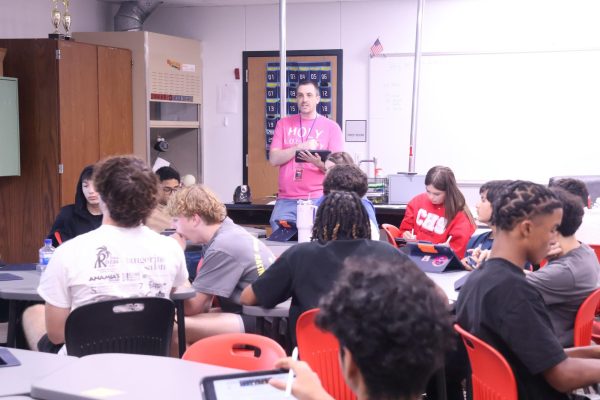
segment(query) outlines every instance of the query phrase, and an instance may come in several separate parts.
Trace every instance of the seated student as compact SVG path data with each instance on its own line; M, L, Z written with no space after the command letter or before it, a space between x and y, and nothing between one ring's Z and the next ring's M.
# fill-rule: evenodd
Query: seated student
M330 154L324 164L326 172L330 169L337 165L356 165L352 157L349 153L342 151L338 151L340 152L335 152Z
M471 237L467 245L467 256L462 259L463 266L468 270L479 267L482 262L489 257L489 253L492 246L494 235L494 229L491 224L492 208L493 202L504 186L512 181L506 180L494 180L485 183L479 188L480 200L476 205L477 213L477 218L479 222L484 223L490 226L490 230Z
M99 206L99 197L96 191L92 180L93 166L85 166L81 173L76 188L75 203L62 207L47 237L48 239L52 239L53 246L57 247L62 243L77 236L99 228L102 222L102 213Z
M546 266L534 272L527 274L527 279L540 293L547 307L554 330L561 344L565 347L573 346L574 337L573 332L575 317L581 304L591 292L598 288L598 279L600 275L600 266L593 250L588 246L578 241L575 234L581 223L584 212L579 198L558 187L550 189L562 203L563 213L562 221L558 229L558 241L561 251L558 255L550 259Z
M273 307L291 297L292 301L289 315L291 336L294 343L296 322L301 313L316 306L321 296L329 291L347 257L354 255L385 253L394 253L398 251L386 242L370 240L370 228L368 217L357 193L333 191L328 195L318 208L313 228L311 242L298 244L287 249L263 275L243 291L241 300L244 305L258 305L269 308Z
M566 393L578 388L600 382L600 359L600 352L597 346L563 349L554 332L552 324L542 298L538 291L526 281L522 266L529 262L536 265L546 255L550 242L556 239L556 231L562 220L562 207L560 202L550 190L540 185L523 181L516 181L509 184L494 203L492 222L497 229L490 257L479 269L473 271L460 291L456 306L456 317L459 325L492 346L504 356L510 365L517 381L519 399L568 399Z
M572 178L563 178L551 182L549 187L560 187L564 189L568 192L579 197L581 199L584 211L584 214L581 225L576 233L577 239L586 244L600 245L600 209L596 208L592 209L588 208L588 204L590 196L586 185L583 181Z
M183 252L175 240L158 234L144 226L143 222L155 207L158 187L157 178L143 160L133 156L119 156L106 159L95 166L93 180L100 198L100 204L103 214L102 226L96 230L80 235L57 248L41 278L37 293L46 301L46 306L39 305L28 308L23 315L23 326L30 348L48 352L57 352L64 341L66 319L72 310L88 303L116 298L148 296L168 297L174 287L184 285L187 281L187 272Z
M181 188L181 181L180 174L174 168L167 166L157 169L155 173L159 178L159 195L158 204L151 214L147 219L145 223L149 228L156 232L160 233L167 229L171 229L172 225L171 216L166 211L166 206L171 195Z
M364 197L368 190L368 180L367 176L361 169L354 165L346 164L340 165L335 165L331 168L327 170L323 185L323 190L324 196L317 200L315 204L318 206L322 202L326 195L333 191L349 191L357 193L361 200L364 207L367 212L371 226L371 239L378 241L380 237L378 224L375 215L375 210L373 205L369 200Z
M252 332L254 328L254 318L241 315L240 297L242 290L253 282L270 266L274 259L274 255L266 245L227 217L225 207L209 189L198 184L180 189L170 200L167 209L171 216L177 233L194 244L205 244L204 254L199 264L196 276L192 284L197 296L184 302L186 321L186 340L191 344L203 338L222 333ZM218 298L220 310L211 310L214 296Z
M346 261L332 289L319 303L320 311L315 322L319 327L332 333L340 343L340 359L341 369L346 381L359 400L392 399L414 400L421 399L426 384L432 375L443 363L444 352L452 345L451 317L447 310L447 301L440 296L434 283L399 251L356 255ZM297 398L303 400L331 399L321 385L318 377L305 362L286 359L279 360L275 367L290 368L297 374L292 386L292 394ZM287 382L271 379L270 384L284 391Z
M427 173L425 179L426 193L418 195L408 203L404 217L400 226L400 233L404 239L425 241L436 243L448 243L460 259L464 257L468 241L475 229L475 224L464 198L458 187L453 173L450 168L442 166L434 166Z

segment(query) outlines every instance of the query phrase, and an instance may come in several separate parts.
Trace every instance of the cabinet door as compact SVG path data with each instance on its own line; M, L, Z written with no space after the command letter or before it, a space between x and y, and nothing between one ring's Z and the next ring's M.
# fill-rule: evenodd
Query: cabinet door
M133 127L132 104L132 58L130 50L110 47L98 46L98 92L99 114L99 153L101 158L117 154L128 154L133 152Z
M59 114L60 159L63 166L63 173L60 179L60 206L74 203L76 185L83 166L96 162L99 158L98 115L98 88L97 47L93 45L62 41L58 43L62 54L58 62L59 78Z

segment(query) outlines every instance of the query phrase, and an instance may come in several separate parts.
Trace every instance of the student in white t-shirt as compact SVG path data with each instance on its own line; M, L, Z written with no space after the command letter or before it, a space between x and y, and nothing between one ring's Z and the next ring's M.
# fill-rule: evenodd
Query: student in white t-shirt
M184 285L188 276L184 254L178 243L171 238L157 234L145 226L144 222L156 205L158 190L157 177L142 159L132 156L119 156L106 159L94 166L94 184L101 198L100 205L104 218L100 228L79 236L65 243L57 249L41 279L38 292L46 302L45 306L33 306L26 310L23 317L24 331L30 347L36 351L57 352L64 342L64 330L67 317L73 309L89 303L117 298L140 297L168 297L175 287Z

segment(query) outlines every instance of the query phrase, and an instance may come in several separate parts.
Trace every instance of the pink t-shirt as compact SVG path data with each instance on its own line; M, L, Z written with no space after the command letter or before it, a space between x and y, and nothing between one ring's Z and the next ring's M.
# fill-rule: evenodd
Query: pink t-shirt
M343 151L342 134L341 130L336 122L323 116L318 115L315 121L303 119L300 123L300 114L280 119L276 126L271 149L286 149L315 138L318 144L315 150L329 150L333 152ZM296 163L294 158L279 167L279 187L278 198L297 199L305 199L309 197L316 199L322 196L324 173L311 163Z

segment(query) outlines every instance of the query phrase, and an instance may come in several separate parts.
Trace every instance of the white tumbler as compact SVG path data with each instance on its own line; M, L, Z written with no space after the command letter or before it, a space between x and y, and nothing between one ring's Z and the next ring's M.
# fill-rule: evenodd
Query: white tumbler
M298 200L297 205L297 213L296 224L298 231L298 243L309 242L311 237L314 220L316 213L317 207L313 204L311 200Z

